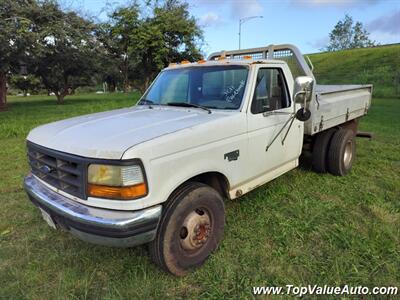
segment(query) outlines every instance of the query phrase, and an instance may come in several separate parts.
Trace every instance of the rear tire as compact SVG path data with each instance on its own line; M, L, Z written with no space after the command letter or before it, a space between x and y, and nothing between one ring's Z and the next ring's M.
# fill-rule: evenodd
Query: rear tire
M223 235L225 220L224 204L221 195L214 189L204 184L196 182L190 182L185 184L174 193L167 202L163 209L163 213L155 239L149 245L150 256L154 262L164 270L178 276L185 276L189 271L202 265L208 257L217 247Z
M312 165L314 170L319 173L324 173L328 171L328 154L331 138L336 131L337 130L333 128L322 132L317 135L313 146L312 157Z
M350 172L355 156L356 143L355 142L355 136L353 131L348 129L339 129L333 136L330 145L328 155L328 168L330 173L337 176L343 176Z

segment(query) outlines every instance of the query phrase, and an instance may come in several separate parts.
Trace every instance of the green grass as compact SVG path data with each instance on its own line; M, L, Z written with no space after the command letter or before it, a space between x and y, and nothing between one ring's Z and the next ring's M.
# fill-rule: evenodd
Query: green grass
M119 249L96 246L82 242L65 232L54 231L45 224L38 211L28 200L22 187L23 176L28 172L25 150L25 137L30 129L40 124L77 115L132 105L138 98L138 94L128 95L111 95L67 96L65 105L59 106L49 97L11 98L9 111L0 115L0 298L19 299L45 299L64 298L68 299L169 298L252 298L251 288L257 285L279 286L287 284L304 285L312 284L333 285L400 286L400 102L395 99L374 99L369 115L361 121L361 130L376 132L374 141L358 139L357 160L351 173L344 178L316 174L305 164L237 200L226 202L227 218L225 236L217 252L197 271L184 278L176 278L160 271L150 260L145 246L128 249Z
M356 84L374 84L374 96L379 97L393 97L400 98L400 44L369 48L356 49L343 51L312 54L308 55L314 66L314 74L319 84L347 84L351 83Z

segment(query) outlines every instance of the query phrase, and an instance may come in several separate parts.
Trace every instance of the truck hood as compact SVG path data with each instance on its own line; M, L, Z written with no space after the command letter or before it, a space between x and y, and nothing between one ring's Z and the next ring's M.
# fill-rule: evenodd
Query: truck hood
M173 107L155 107L151 109L147 106L135 106L137 107L128 108L82 116L55 122L40 126L32 130L28 135L27 140L36 144L52 149L85 157L109 159L120 159L126 150L138 144L154 139L158 137L218 119L228 115L226 113L216 112L209 114L205 111L197 109L192 109Z

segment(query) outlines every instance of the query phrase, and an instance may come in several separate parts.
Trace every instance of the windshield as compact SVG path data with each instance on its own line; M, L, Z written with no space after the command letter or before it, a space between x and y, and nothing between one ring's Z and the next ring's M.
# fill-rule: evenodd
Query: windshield
M167 70L162 72L151 87L143 97L139 104L151 104L184 106L193 105L216 109L238 109L241 104L246 83L248 71L248 67L235 65L237 66L220 66L198 67L191 67L172 70Z

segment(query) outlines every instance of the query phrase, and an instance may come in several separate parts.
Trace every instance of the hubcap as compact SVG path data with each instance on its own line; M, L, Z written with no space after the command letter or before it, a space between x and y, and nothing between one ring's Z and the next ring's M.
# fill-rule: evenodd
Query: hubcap
M210 217L206 210L201 209L197 209L191 212L185 219L180 231L180 242L183 249L191 251L201 248L207 241L209 237L211 230L211 226Z
M346 144L344 152L343 161L345 167L348 168L350 165L352 158L353 153L352 148L352 142L350 139Z

